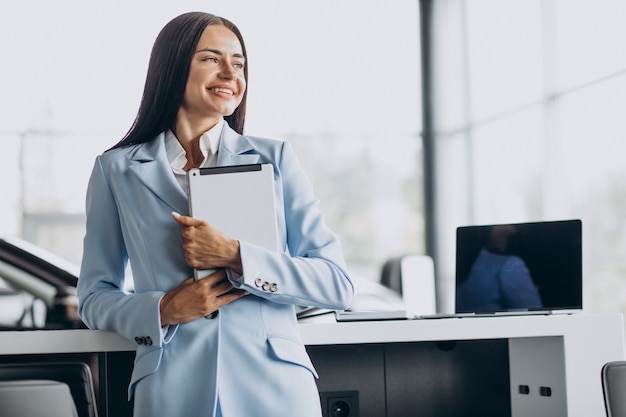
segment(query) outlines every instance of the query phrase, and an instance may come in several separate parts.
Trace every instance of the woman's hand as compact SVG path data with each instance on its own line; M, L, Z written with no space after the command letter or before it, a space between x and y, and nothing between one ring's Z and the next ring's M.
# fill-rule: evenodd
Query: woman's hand
M238 241L227 236L204 221L187 216L182 216L176 213L172 213L174 219L181 227L181 235L183 247L187 264L191 267L202 270L218 268L228 268L242 275L242 267Z
M160 302L161 323L163 326L189 322L200 318L209 316L223 306L232 302L248 294L244 291L235 289L227 279L225 270L219 270L213 274L197 281L190 277L172 290L164 295Z

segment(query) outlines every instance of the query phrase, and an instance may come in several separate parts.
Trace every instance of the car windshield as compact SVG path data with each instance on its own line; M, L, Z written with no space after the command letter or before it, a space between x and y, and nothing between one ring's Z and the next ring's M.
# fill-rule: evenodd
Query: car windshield
M47 309L53 307L57 291L55 287L5 262L0 261L0 326L11 327L37 328L44 327L46 323Z
M0 242L0 330L43 328L49 329L80 328L84 326L77 313L78 304L75 285L77 281L78 267L41 248L20 240L3 238Z

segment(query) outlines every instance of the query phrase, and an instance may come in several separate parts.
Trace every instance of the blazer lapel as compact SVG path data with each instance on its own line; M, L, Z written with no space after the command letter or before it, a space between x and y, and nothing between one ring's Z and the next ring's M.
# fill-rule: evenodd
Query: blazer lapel
M163 132L153 140L140 145L134 148L131 155L131 160L130 171L135 173L138 179L160 199L170 206L174 210L182 214L188 214L188 199L186 194L177 181L171 168L166 154L164 142L165 134Z
M174 210L182 214L188 214L188 198L185 191L179 185L171 169L165 149L165 133L163 132L153 140L142 144L134 148L131 152L131 164L129 169L136 174L137 178L160 199L166 203ZM222 132L218 154L217 166L226 166L252 164L258 163L260 157L256 152L254 147L246 137L240 135L225 124Z
M252 164L258 163L260 157L248 139L244 136L240 135L232 129L225 122L220 141L217 166L226 166Z

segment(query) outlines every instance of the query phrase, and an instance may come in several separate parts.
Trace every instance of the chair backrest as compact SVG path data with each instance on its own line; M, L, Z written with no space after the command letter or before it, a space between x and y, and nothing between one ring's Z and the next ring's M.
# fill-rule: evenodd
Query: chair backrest
M402 256L398 256L389 259L384 263L381 274L380 282L382 285L395 291L402 295L402 285L401 270Z
M602 368L601 372L603 393L607 417L626 417L626 361L613 361L605 364Z
M97 408L91 372L87 364L80 362L56 362L52 363L3 364L0 364L0 381L33 380L48 380L61 382L66 384L69 388L77 410L79 417L97 417Z
M436 291L434 265L432 258L428 256L412 255L406 255L391 258L385 262L383 266L380 283L384 286L396 291L401 295L408 314L413 315L428 315L437 313L436 300Z
M11 381L0 381L0 417L36 417L40 416L53 417L76 417L78 416L75 404L67 384L61 382L48 380L15 380Z

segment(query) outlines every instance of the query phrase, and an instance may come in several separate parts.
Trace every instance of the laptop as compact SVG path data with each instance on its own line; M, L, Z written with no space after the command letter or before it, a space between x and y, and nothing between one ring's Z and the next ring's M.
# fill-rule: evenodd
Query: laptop
M456 243L455 313L432 313L413 315L408 313L410 305L406 310L372 311L347 310L336 313L337 321L419 319L430 319L520 315L540 315L558 313L572 313L582 311L582 224L580 220L561 220L536 222L462 226L457 228Z
M582 224L579 219L522 223L464 226L457 228L456 251L455 316L465 316L569 313L583 311L582 253Z

